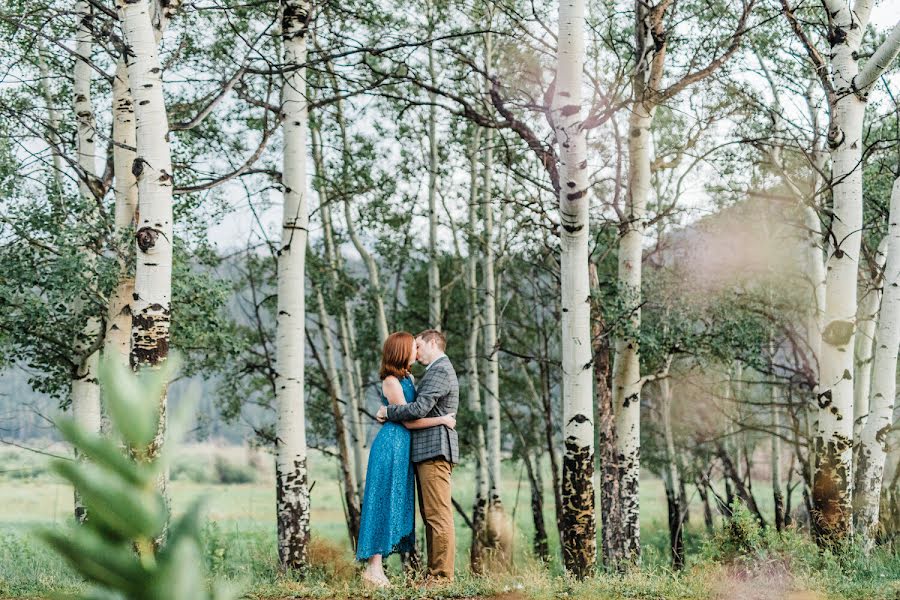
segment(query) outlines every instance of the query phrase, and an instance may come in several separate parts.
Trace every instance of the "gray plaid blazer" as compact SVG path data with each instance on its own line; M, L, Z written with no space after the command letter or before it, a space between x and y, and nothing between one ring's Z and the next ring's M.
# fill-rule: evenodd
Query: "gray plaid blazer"
M457 412L459 401L459 385L455 371L450 361L446 356L441 356L429 367L419 382L416 401L403 405L388 405L387 410L387 419L396 422L413 420L426 417L435 417ZM454 464L459 464L459 449L457 432L444 426L439 426L411 431L411 461L417 463L436 458L442 458Z

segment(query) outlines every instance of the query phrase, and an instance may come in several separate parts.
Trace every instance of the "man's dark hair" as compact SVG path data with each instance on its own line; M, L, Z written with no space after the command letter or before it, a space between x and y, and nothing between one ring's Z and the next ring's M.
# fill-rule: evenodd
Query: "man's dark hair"
M416 337L421 339L426 342L435 342L440 350L443 352L446 350L446 337L441 331L434 329L428 329L419 333Z

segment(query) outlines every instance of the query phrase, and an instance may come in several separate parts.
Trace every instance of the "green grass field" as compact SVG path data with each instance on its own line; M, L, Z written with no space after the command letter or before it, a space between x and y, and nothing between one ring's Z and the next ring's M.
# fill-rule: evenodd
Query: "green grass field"
M853 553L839 559L816 552L798 533L781 537L767 533L754 555L726 563L715 559L714 547L706 538L699 507L695 507L687 532L688 567L684 573L674 575L668 567L665 505L661 482L652 478L644 481L641 489L643 560L641 569L624 577L602 576L578 585L565 578L557 557L548 566L537 563L530 550L533 530L528 487L517 465L510 463L505 469L504 503L514 522L513 565L508 572L492 572L489 577L476 578L467 574L470 532L457 514L459 581L440 595L465 598L500 595L507 600L522 598L821 598L900 599L900 558L881 552L868 559ZM311 462L313 550L312 557L316 567L306 582L295 581L279 572L275 545L274 490L268 462L256 460L256 482L233 485L176 480L170 484L174 511L178 513L199 496L206 499L208 525L205 529L207 567L214 576L230 581L251 598L352 598L367 593L360 588L344 523L342 499L337 482L337 465L315 454ZM53 593L78 591L82 585L66 566L31 536L37 526L65 527L71 522L72 490L43 473L43 458L7 450L0 454L0 579L0 598L49 598ZM180 455L183 463L206 465L216 451L228 455L230 461L244 460L240 449L211 450L187 447ZM454 497L465 507L472 506L472 472L465 465L454 472ZM558 556L559 546L554 524L552 497L548 489L545 504L552 556ZM379 592L376 597L426 597L413 587L400 587L391 593ZM389 563L389 569L396 581L402 580L396 556ZM756 491L765 506L770 496L761 484Z

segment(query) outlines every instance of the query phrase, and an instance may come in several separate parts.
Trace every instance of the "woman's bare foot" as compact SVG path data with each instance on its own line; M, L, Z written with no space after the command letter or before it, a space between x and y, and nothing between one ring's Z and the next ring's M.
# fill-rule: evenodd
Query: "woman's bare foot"
M363 571L362 576L363 582L368 586L378 588L385 588L390 587L390 582L383 572L379 573L372 572L368 569Z

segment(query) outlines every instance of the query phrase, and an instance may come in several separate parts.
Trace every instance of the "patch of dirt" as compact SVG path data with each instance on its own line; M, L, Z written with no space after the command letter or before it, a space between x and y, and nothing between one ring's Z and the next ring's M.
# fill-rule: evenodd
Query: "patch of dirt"
M724 572L725 576L718 585L714 597L718 600L824 600L819 594L806 590L795 590L795 580L788 567L783 561L770 561L751 565L743 565L737 564L727 567Z

